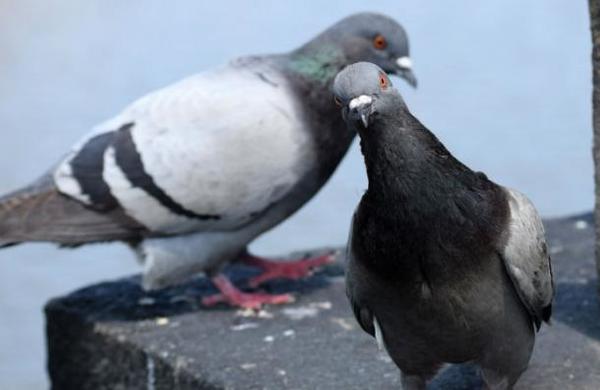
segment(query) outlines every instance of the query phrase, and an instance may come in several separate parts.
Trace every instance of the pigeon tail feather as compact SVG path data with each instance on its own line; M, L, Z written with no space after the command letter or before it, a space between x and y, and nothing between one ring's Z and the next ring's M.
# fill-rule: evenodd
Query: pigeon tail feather
M116 209L104 212L94 210L75 200L60 193L56 187L50 175L46 175L36 182L29 186L0 198L0 249L28 241L43 242L53 242L63 246L76 246L88 243L121 240L131 242L139 241L144 228L123 213L122 209Z

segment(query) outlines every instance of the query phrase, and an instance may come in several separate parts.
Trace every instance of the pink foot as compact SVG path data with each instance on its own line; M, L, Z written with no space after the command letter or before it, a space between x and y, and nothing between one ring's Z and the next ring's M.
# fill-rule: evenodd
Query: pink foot
M213 306L219 303L226 303L234 307L238 307L246 309L259 309L266 304L283 304L293 302L293 297L289 294L280 294L276 295L264 293L245 293L236 288L226 276L222 275L218 275L211 280L222 293L202 298L202 303L206 306Z
M311 275L315 268L331 263L335 262L335 255L332 253L328 254L306 259L289 261L272 261L248 254L240 260L249 265L261 268L265 272L249 280L249 286L256 287L270 280L282 278L296 280Z

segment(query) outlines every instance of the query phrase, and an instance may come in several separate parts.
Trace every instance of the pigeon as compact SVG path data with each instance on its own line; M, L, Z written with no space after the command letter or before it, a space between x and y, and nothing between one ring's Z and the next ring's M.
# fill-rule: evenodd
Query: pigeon
M485 384L491 389L510 389L528 366L537 331L542 323L550 320L554 288L551 266L541 220L532 203L523 194L490 181L485 174L473 171L456 159L432 133L414 117L384 71L374 63L359 62L346 68L336 76L333 88L335 99L349 128L358 132L368 178L368 188L362 197L353 217L347 252L346 291L357 321L365 332L373 336L401 371L401 382L405 390L422 389L444 363L474 362L479 365Z
M334 77L345 66L360 60L372 61L416 87L406 31L394 20L381 14L359 13L343 19L305 44L289 53L238 58L219 68L200 73L142 97L113 118L95 127L41 178L29 186L0 198L0 247L33 241L53 242L63 247L75 247L90 243L121 241L133 247L143 267L142 286L149 291L181 283L200 272L208 275L220 293L203 299L206 305L224 303L245 308L288 302L293 298L286 294L275 295L240 290L221 272L226 264L237 261L259 267L264 273L250 280L250 288L275 278L300 278L333 259L331 254L290 262L273 261L249 254L247 247L255 238L283 221L306 203L327 181L345 154L355 136L338 116L335 103L328 98Z

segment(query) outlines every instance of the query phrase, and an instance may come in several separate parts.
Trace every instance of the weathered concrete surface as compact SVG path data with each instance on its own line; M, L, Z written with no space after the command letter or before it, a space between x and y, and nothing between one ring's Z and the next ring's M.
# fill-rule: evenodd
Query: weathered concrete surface
M345 299L341 265L334 265L306 281L295 283L275 283L269 286L272 291L292 291L298 296L297 303L281 307L270 307L259 316L251 316L225 308L206 310L199 305L200 297L213 291L205 279L200 279L181 287L152 294L141 292L137 277L100 284L51 301L46 308L50 375L55 389L399 389L398 371L386 357L377 351L374 341L357 327ZM558 291L553 326L542 328L531 365L518 384L517 389L600 390L600 311L596 296L592 216L587 215L576 218L546 221ZM472 389L481 386L476 370L472 367L453 366L442 372L431 384L432 389ZM231 272L236 279L243 279L253 272L240 266Z

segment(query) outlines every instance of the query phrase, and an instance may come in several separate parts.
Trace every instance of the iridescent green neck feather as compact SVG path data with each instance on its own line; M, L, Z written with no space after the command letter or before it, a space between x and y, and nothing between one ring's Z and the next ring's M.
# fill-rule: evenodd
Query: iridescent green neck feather
M332 45L320 45L317 47L312 47L312 45L308 45L299 49L292 53L289 65L289 69L312 81L325 84L331 81L344 65L344 53L339 49Z

